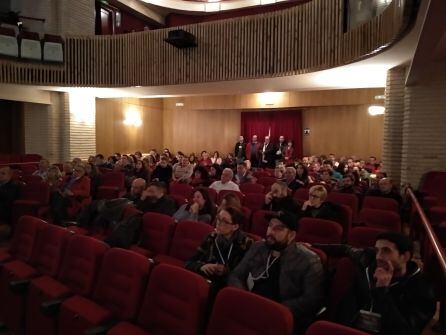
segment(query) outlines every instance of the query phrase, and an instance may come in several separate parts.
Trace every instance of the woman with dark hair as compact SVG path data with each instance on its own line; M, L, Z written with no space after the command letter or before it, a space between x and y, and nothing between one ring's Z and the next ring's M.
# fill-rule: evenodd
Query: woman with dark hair
M293 142L290 140L289 140L285 149L284 154L284 163L287 164L291 164L294 160L294 149Z
M216 164L221 165L222 163L222 158L220 157L220 153L217 151L216 150L211 158L211 160L212 164Z
M210 166L209 171L209 178L211 182L220 180L222 172L222 170L220 166L216 164L214 164Z
M150 179L150 173L143 161L139 160L136 163L135 168L135 172L134 176L136 180L136 178L141 178L145 180L147 183Z
M215 210L215 206L209 195L207 189L203 188L196 188L193 194L192 203L183 205L174 213L173 218L178 221L183 220L199 221L206 223L211 223L213 219Z
M201 153L201 157L198 163L201 166L208 167L212 165L212 162L207 151L202 151Z
M253 240L246 235L240 228L243 222L244 218L240 210L230 207L219 210L216 219L216 226L215 231L207 235L193 257L186 262L186 268L212 280L214 291L226 285L227 275L236 267L253 243Z
M189 156L189 160L190 164L193 164L191 165L196 166L198 161L198 160L194 152L192 152Z
M208 170L204 167L199 165L195 167L194 171L190 185L194 187L202 186L206 187L210 185L209 175Z
M228 153L226 157L223 159L223 163L221 165L222 168L229 168L233 170L235 169L237 165L236 160L232 153Z
M310 175L309 177L308 169L304 164L300 163L298 163L296 167L296 181L301 184L305 187L310 183L312 182Z

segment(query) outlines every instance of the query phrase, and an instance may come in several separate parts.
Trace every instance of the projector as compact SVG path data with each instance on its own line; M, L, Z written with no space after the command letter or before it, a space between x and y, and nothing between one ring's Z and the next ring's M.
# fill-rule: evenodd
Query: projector
M176 29L178 30L173 30L168 32L168 37L163 40L177 48L185 48L196 47L197 45L196 40L194 35L188 32L181 29Z

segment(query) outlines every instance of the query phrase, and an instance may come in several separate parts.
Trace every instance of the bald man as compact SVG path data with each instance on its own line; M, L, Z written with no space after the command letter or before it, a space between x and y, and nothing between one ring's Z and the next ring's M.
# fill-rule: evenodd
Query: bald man
M19 198L20 193L20 189L18 185L12 180L12 171L10 167L1 167L0 170L0 221L4 221L4 223L10 223L12 211L12 206L15 200Z
M125 197L135 203L139 200L142 194L146 187L146 182L145 180L141 178L136 178L138 179L134 179L131 185L130 191Z

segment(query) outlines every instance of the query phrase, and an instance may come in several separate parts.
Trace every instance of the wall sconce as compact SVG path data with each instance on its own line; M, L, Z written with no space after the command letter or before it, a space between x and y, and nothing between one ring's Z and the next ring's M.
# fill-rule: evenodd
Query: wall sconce
M383 115L385 112L385 108L384 106L372 105L368 107L368 111L369 115L374 116L379 115Z
M284 93L282 92L265 92L260 94L260 101L262 105L271 106L272 106L279 103Z
M125 125L130 126L140 127L142 124L141 116L139 111L135 109L130 109L126 111L126 114L125 119L123 122Z
M70 112L73 116L75 122L84 124L90 126L95 125L96 115L96 104L95 97L90 91L81 89L77 89L69 92L69 108Z

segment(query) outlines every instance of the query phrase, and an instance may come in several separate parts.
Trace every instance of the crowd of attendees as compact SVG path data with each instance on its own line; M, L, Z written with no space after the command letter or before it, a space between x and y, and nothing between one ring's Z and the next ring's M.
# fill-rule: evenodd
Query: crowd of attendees
M298 158L294 154L292 143L281 136L277 144L272 143L268 135L262 143L258 143L255 135L248 144L241 135L232 152L222 157L218 151L211 154L204 150L198 155L178 152L174 155L166 148L160 154L154 149L144 156L139 151L129 155L117 153L107 158L100 154L90 157L85 162L77 158L63 164L61 169L42 158L34 175L39 176L49 184L51 191L51 222L62 224L86 207L83 201L96 193L100 174L118 170L124 174L127 193L125 197L143 212L159 212L180 220L200 221L215 226L215 231L206 237L195 254L184 266L211 280L214 294L223 286L230 285L245 289L281 303L289 308L294 316L296 334L301 334L309 324L315 320L326 300L325 291L326 274L320 259L307 245L295 242L299 219L303 217L321 218L337 221L339 214L339 205L326 201L328 191L354 194L360 201L367 195L391 198L402 204L399 190L386 175L375 156L364 160L353 157L337 157L333 154ZM435 312L435 298L430 285L416 264L412 260L412 242L402 233L384 232L377 237L375 248L358 250L345 245L316 245L328 254L343 254L352 258L359 271L355 283L336 313L335 321L371 332L382 334L420 334ZM264 195L263 209L271 211L266 218L269 222L265 239L254 242L253 237L242 230L244 219L240 198L233 193L227 193L218 207L210 197L209 188L219 192L223 190L240 191L240 185L259 181L259 171L268 171L275 179L269 192ZM19 191L11 180L11 169L3 166L0 170L0 208L3 222L10 219L9 210ZM191 199L179 207L168 194L171 183L190 184L194 189ZM308 188L308 199L300 204L292 194L301 188Z

